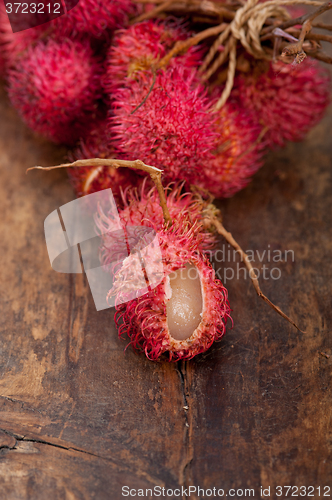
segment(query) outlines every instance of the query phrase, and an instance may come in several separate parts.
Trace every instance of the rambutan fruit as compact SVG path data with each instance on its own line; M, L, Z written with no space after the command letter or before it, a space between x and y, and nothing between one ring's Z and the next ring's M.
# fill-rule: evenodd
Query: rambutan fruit
M135 24L128 28L119 31L115 36L107 54L106 73L104 80L104 87L110 98L117 87L125 85L126 78L135 79L138 73L151 70L168 52L174 45L178 41L187 39L190 35L184 26L174 21L166 21L149 20ZM202 49L197 47L192 47L185 54L174 57L170 60L170 66L180 65L186 68L197 68L200 62L202 55Z
M36 45L28 48L24 54L8 72L8 89L10 100L29 127L53 141L70 145L86 134L90 127L97 110L97 101L101 94L100 83L101 65L94 55L88 41L65 39L59 42L51 38L46 41L39 40Z
M149 73L150 78L141 76L136 81L132 81L130 87L118 89L113 100L114 114L110 119L110 133L114 134L114 143L118 154L127 159L134 159L139 158L146 163L164 170L163 177L165 183L185 179L188 185L198 177L209 161L213 159L212 151L217 140L218 133L214 126L216 115L212 112L213 102L208 96L205 88L199 81L196 70L189 72L181 66L158 71L152 89L153 75Z
M328 73L315 60L307 59L295 66L293 64L289 65L280 62L268 64L267 70L263 72L258 68L249 74L236 77L234 93L245 108L251 111L257 118L263 126L268 128L265 138L268 142L270 147L283 146L286 141L301 141L309 130L321 119L326 108L330 101L330 79Z
M214 159L204 166L202 177L197 183L206 189L217 198L224 198L232 196L238 191L244 188L250 181L252 176L262 165L262 156L265 148L264 131L260 125L254 121L253 117L234 100L226 103L218 113L218 119L216 123L216 128L218 132L218 139L215 145Z
M105 189L111 188L113 195L117 200L120 199L120 192L128 187L132 185L138 185L143 179L132 170L127 168L116 168L109 166L86 166L88 167L69 168L68 173L70 181L77 196L81 196ZM92 130L86 138L82 139L77 147L70 153L70 161L93 158L112 158L114 154L110 138L107 132L107 124L105 120L101 120Z
M128 257L116 275L113 287L108 296L115 296L116 310L115 320L119 330L119 335L128 334L132 347L144 352L149 359L158 360L164 353L170 362L190 358L207 350L213 342L221 339L225 332L225 325L231 314L227 298L227 291L220 281L215 278L215 274L207 258L198 251L195 236L190 227L185 229L175 222L172 227L156 231L161 252L155 252L154 247L143 256L144 263L164 271L159 285L140 296L140 283L137 283L137 274L134 263L135 258ZM139 297L130 300L134 289Z
M83 33L95 37L102 37L107 34L108 29L112 31L123 27L128 21L128 17L136 12L137 9L134 2L130 0L79 0L78 4L65 15L53 21L53 26L57 33L67 36L75 36Z

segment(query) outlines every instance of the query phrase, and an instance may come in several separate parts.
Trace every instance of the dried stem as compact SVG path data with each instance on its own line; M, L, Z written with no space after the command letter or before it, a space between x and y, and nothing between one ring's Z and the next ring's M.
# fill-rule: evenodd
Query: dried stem
M135 24L154 17L158 16L158 14L162 12L172 5L171 4L176 0L166 0L150 11L147 12L139 16L131 21L131 24Z
M162 68L166 66L172 58L180 53L185 53L190 47L198 45L202 41L207 38L212 37L218 35L227 28L228 24L224 23L215 27L204 30L188 39L184 41L178 41L174 46L163 59L161 59L158 65L158 68Z
M161 175L163 171L153 166L146 165L140 160L131 161L127 160L109 159L96 158L90 159L78 160L72 163L58 165L47 167L37 166L27 169L27 172L36 169L47 171L60 168L87 167L109 166L114 168L125 167L143 171L149 174L157 189L159 195L161 208L162 207L164 219L167 224L171 224L172 222L167 205L165 193L161 180Z
M206 220L209 225L212 224L214 225L218 233L223 236L226 240L240 255L245 265L249 272L249 275L258 296L262 298L268 305L291 324L298 330L302 333L304 333L296 324L293 320L292 320L277 306L272 303L263 293L260 288L258 279L249 259L246 253L242 249L233 237L231 233L227 231L220 220L214 215L211 217L207 216Z

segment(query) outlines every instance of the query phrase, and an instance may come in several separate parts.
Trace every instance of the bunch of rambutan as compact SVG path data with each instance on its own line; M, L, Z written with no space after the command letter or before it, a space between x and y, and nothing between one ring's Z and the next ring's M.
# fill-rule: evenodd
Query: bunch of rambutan
M217 43L221 30L215 34L206 29L207 36L189 10L185 23L175 12L170 16L160 8L127 0L80 0L77 6L58 19L18 33L12 33L6 12L0 7L0 64L12 104L31 129L56 143L70 146L69 158L74 161L95 158L133 161L138 159L163 171L163 181L169 185L166 200L172 222L164 221L157 191L144 180L145 172L91 162L69 170L69 177L78 197L111 187L119 208L123 227L147 225L157 233L162 255L164 277L158 286L132 300L123 300L128 286L135 287L135 277L130 270L130 260L125 260L109 293L118 300L116 319L120 333L127 333L133 346L144 351L149 358L154 360L166 353L170 360L187 359L205 350L223 335L229 312L226 289L216 278L205 252L213 247L214 237L205 229L203 213L207 204L197 195L193 194L192 186L217 198L227 198L245 187L262 164L265 152L289 141L299 141L320 120L330 100L330 82L328 74L315 60L308 58L299 64L287 64L273 54L268 40L266 56L256 59L252 51L242 50L232 79L224 66L204 77L202 70L211 54L226 62L235 41ZM105 265L111 260L112 247L102 235L101 261ZM196 6L202 23L217 24L201 6ZM96 216L97 227L105 227L111 212L106 210ZM226 90L231 95L220 109L220 97ZM231 7L230 19L234 19L234 10L244 8L240 3ZM215 2L215 11L227 8Z

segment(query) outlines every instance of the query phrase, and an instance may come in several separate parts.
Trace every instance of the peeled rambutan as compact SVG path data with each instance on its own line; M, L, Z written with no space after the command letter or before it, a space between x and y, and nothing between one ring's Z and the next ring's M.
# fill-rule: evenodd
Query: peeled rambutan
M225 324L230 315L230 310L227 298L227 291L220 281L215 278L215 274L207 258L198 251L194 233L189 229L185 229L175 222L172 227L156 231L161 252L155 252L154 247L145 254L140 253L140 264L148 263L149 267L164 270L159 285L140 296L140 283L137 283L137 273L135 267L135 253L133 260L130 255L124 262L117 274L113 287L108 296L115 296L116 310L115 320L119 330L119 335L127 334L134 349L142 350L150 360L158 360L162 354L166 355L169 361L177 361L183 359L189 359L207 350L213 342L221 339L225 332ZM139 297L130 300L134 289Z
M149 20L135 24L128 28L119 31L115 36L107 54L106 73L104 80L104 87L111 97L116 88L125 84L126 78L135 78L141 71L148 71L162 59L174 45L178 41L187 39L190 35L184 26L174 21L166 21ZM202 56L202 50L192 46L185 54L174 57L170 60L170 66L180 65L187 68L195 68L198 66Z
M216 123L216 128L218 132L218 139L215 146L214 159L204 166L203 174L198 184L205 188L217 198L222 198L229 197L246 186L250 181L252 176L262 165L262 155L264 151L265 143L262 127L254 121L253 117L236 102L228 101L221 109L218 113L218 119Z
M100 83L101 65L94 55L88 41L65 39L58 41L51 38L46 41L39 40L35 46L29 47L24 54L8 72L8 92L12 103L25 121L32 129L57 143L72 144L88 132L97 110L97 101L101 94Z
M53 21L53 26L57 33L67 36L75 36L83 33L95 37L102 37L107 33L108 29L112 31L123 27L128 21L128 17L136 12L136 8L135 3L130 0L79 0L78 4L65 15Z
M284 145L286 141L301 141L306 134L321 118L330 100L330 79L328 73L316 61L307 59L297 65L288 65L280 62L270 63L263 73L259 67L249 74L236 77L234 93L245 108L255 114L263 127L267 127L266 139L271 147Z
M118 89L113 100L114 114L110 119L110 133L114 134L114 144L120 156L127 159L140 159L146 163L164 170L163 177L166 183L185 179L188 184L192 183L193 178L199 177L201 172L213 158L212 151L217 140L218 134L214 126L216 115L212 111L214 102L208 97L205 87L199 82L196 71L189 72L181 66L157 72L155 82L152 89L153 75L149 72L149 79L147 74L131 82L130 87Z
M113 195L116 199L120 199L120 192L130 186L139 184L143 179L132 170L127 168L116 168L109 166L92 166L88 167L69 168L68 171L69 178L77 196L81 196L105 189L111 188ZM105 158L109 159L114 157L114 154L110 138L107 132L107 124L105 120L101 120L92 130L85 139L81 139L79 145L70 153L70 161L93 158Z

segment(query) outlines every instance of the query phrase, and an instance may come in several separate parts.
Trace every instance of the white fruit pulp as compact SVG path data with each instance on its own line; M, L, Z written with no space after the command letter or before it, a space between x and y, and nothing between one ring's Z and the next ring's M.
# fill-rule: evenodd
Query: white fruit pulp
M189 338L197 328L202 318L202 313L203 305L200 276L196 267L191 264L187 264L186 266L173 273L170 277L169 285L172 291L171 296L166 305L167 317L167 321L170 335L176 340L184 340Z

